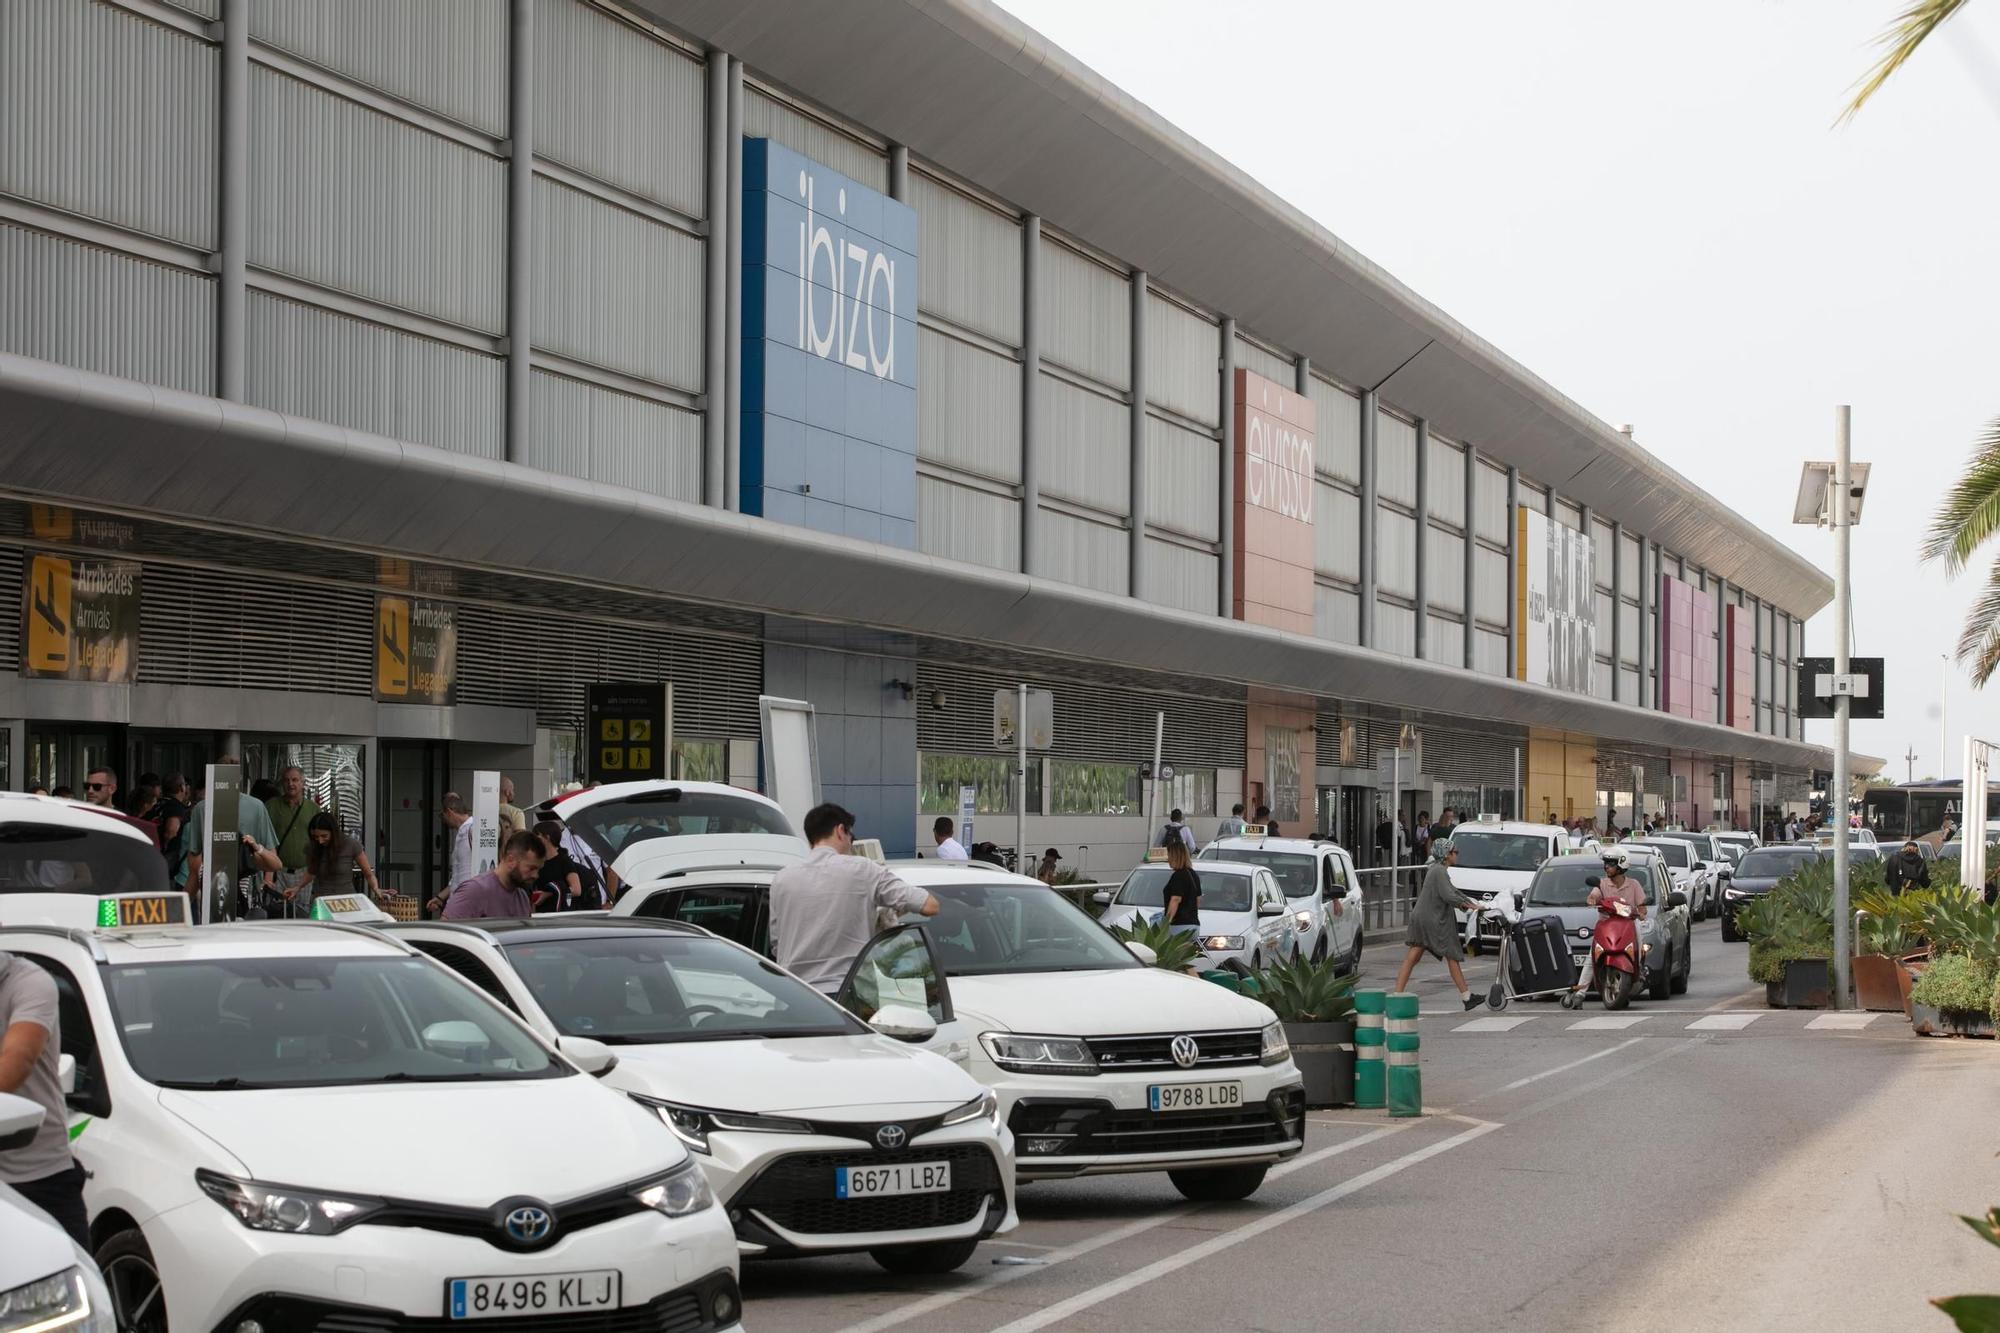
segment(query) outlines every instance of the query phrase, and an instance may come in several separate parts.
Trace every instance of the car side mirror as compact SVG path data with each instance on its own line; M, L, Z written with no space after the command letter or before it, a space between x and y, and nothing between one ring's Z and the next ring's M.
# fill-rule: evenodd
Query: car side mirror
M868 1023L878 1033L904 1042L919 1043L928 1040L936 1034L938 1025L927 1011L907 1005L889 1004L878 1009Z
M60 1090L65 1097L75 1095L78 1078L77 1062L73 1055L65 1053L58 1057L58 1078Z
M1586 877L1585 882L1586 886L1593 889L1601 886L1601 880L1599 876L1592 875Z
M1157 963L1158 955L1153 949L1142 943L1135 941L1126 941L1126 948L1143 966L1152 967Z
M1109 906L1112 900L1112 894L1108 891L1098 891L1091 896L1094 903L1100 906Z
M617 1064L617 1057L610 1047L597 1040L583 1037L564 1036L557 1038L556 1049L583 1073L600 1078L609 1073Z
M40 1104L23 1097L0 1093L0 1151L11 1151L28 1147L39 1133L45 1114Z
M1686 907L1688 900L1684 893L1675 890L1668 896L1666 905L1670 909Z
M1256 913L1260 918L1282 916L1287 911L1281 903L1272 903L1267 901L1259 905Z

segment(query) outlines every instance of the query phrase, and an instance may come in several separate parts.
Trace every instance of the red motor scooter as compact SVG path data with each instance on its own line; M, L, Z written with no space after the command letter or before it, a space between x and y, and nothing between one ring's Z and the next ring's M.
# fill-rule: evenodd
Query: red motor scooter
M1637 924L1628 905L1621 901L1598 903L1599 921L1593 933L1588 969L1579 977L1576 987L1560 1001L1565 1008L1576 1009L1590 992L1596 991L1606 1010L1623 1009L1628 1005L1639 982L1644 948L1639 939Z

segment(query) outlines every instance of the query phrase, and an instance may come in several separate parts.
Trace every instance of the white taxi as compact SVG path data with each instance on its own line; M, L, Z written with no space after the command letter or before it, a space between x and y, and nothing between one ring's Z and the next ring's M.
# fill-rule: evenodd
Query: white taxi
M1265 867L1273 875L1293 917L1301 948L1314 962L1334 958L1343 971L1358 970L1363 946L1362 893L1350 854L1336 844L1315 839L1264 837L1259 826L1252 826L1243 834L1218 839L1202 849L1198 860L1244 863Z
M1508 894L1516 900L1528 889L1542 863L1553 857L1571 853L1570 832L1558 825L1505 821L1483 817L1479 821L1456 824L1450 831L1450 843L1459 855L1449 874L1454 887L1483 904L1490 904L1498 894ZM1461 911L1455 915L1468 943L1499 944L1499 927L1496 918L1484 912L1476 915ZM1597 851L1595 839L1586 841L1580 850Z
M98 930L33 923L68 911L0 869L0 948L46 969L58 984L63 1052L74 1059L72 1148L84 1168L93 1242L122 1330L296 1330L439 1327L468 1320L496 1329L625 1330L639 1325L722 1330L739 1326L736 1242L699 1166L655 1117L592 1078L614 1059L602 1044L565 1038L552 1045L437 965L370 929L296 922L185 926L185 895L71 895L104 921L149 923ZM71 884L94 881L111 866L72 846ZM22 844L0 825L0 856Z
M615 1047L620 1062L604 1079L658 1115L685 1142L705 1168L746 1256L778 1257L864 1251L893 1273L941 1273L963 1266L982 1239L1015 1228L1013 1140L1000 1121L997 1097L953 1063L909 1044L932 1036L937 1026L924 1008L883 1006L870 1027L751 950L688 924L590 914L558 914L517 921L410 923L384 929L482 988L553 1042L582 1036Z
M0 1331L7 1333L114 1333L115 1326L109 1295L96 1263L49 1216L5 1184L0 1182ZM32 1142L46 1118L42 1105L21 1097L0 1093L0 1151Z

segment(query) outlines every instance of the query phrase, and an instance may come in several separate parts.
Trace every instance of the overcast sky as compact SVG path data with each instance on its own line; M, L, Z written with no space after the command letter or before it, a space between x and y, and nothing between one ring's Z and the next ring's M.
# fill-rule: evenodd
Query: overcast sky
M1831 573L1831 534L1789 524L1801 459L1832 457L1834 404L1853 404L1854 458L1875 464L1861 527L1853 532L1856 653L1887 657L1887 720L1854 723L1854 744L1902 782L1911 746L1918 778L1939 773L1941 673L1977 586L2000 547L1955 583L1914 555L1936 500L2000 405L2000 3L1969 5L1847 126L1833 123L1900 0L1710 0L1667 7L1582 0L1422 1L1001 0L1008 9L1285 197L1415 289L1613 425L1633 422L1639 442ZM1979 693L1955 664L1950 667L1948 776L1959 777L1966 730L2000 741L2000 682ZM1808 624L1808 652L1834 651L1832 605ZM1808 738L1831 743L1832 722L1811 722Z

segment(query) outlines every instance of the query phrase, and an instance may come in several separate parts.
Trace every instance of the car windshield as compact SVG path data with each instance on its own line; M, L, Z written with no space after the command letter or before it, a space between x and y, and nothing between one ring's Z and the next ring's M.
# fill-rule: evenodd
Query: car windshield
M795 837L796 833L782 812L758 800L727 794L667 787L597 804L570 813L561 811L563 822L606 861L613 861L629 847L646 840L665 837L728 834L756 834Z
M1457 868L1467 870L1534 871L1549 856L1549 839L1543 835L1498 833L1460 830L1451 834L1450 843L1458 855Z
M1316 868L1318 858L1306 853L1271 851L1246 847L1231 847L1223 849L1211 848L1205 850L1200 859L1231 861L1261 866L1271 871L1285 897L1291 899L1310 897L1318 892ZM1203 885L1205 901L1209 890L1205 880Z
M1196 872L1200 883L1200 908L1205 911L1248 912L1251 904L1251 878L1248 874L1207 869ZM1165 886L1172 872L1162 864L1138 868L1129 875L1115 901L1118 906L1165 907Z
M1669 839L1647 840L1643 845L1654 849L1671 866L1677 868L1689 868L1693 863L1693 850L1687 843Z
M1717 859L1719 844L1706 835L1666 833L1658 835L1653 841L1679 842L1692 848L1694 857L1699 860L1710 860Z
M1769 847L1753 849L1746 853L1735 869L1735 878L1740 881L1746 879L1767 878L1778 879L1790 874L1804 864L1820 859L1812 848Z
M837 1036L866 1030L841 1008L756 954L719 939L660 930L624 932L616 936L527 941L507 945L505 954L558 1031L615 1045L781 1037Z
M1946 842L1939 847L1936 859L1943 860L1962 859L1963 845L1959 842Z
M928 886L939 902L939 912L932 918L906 917L905 921L928 925L942 969L947 976L965 976L1116 969L1141 966L1108 930L1054 890L1046 887L1000 883L955 883Z
M340 1086L392 1082L448 1082L547 1078L569 1074L524 1028L480 994L422 958L404 957L296 955L123 965L106 969L110 1002L128 1058L141 1077L160 1086L212 1090Z
M1852 860L1862 861L1879 862L1883 860L1882 852L1880 846L1869 844L1855 844L1850 847L1850 856Z
M108 819L104 832L62 825L26 822L0 824L0 893L74 893L95 895L117 893L169 893L165 859L148 843L112 830Z
M1528 890L1525 901L1529 906L1583 907L1592 886L1588 881L1608 878L1600 862L1565 860L1544 865L1537 873ZM1636 863L1628 869L1628 877L1639 886L1647 903L1655 901L1646 866Z

